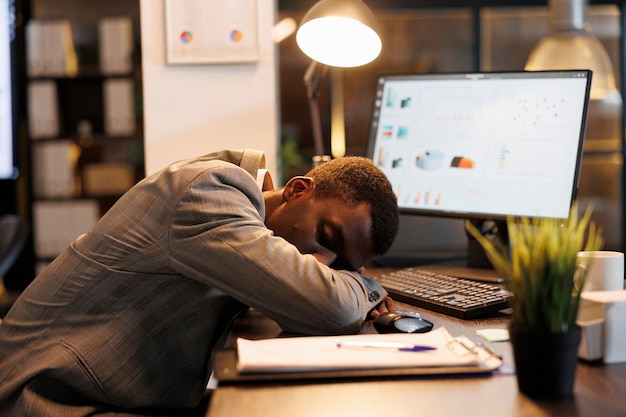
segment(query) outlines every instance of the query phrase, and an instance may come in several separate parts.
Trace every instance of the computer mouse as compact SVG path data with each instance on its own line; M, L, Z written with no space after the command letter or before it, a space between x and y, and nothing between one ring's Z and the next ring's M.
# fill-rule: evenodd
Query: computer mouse
M393 333L426 333L433 329L433 323L423 318L419 313L408 311L391 311L382 313L373 320L374 327L380 334Z

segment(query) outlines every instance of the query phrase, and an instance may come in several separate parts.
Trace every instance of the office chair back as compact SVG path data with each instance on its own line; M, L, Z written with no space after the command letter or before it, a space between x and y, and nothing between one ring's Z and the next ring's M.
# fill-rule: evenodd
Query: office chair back
M5 275L11 268L21 253L28 236L29 226L16 215L4 215L0 217L0 323L11 305L11 298L7 292L3 280Z
M27 224L21 218L16 215L4 215L0 217L0 278L3 278L13 265L18 257L21 253L28 236L29 228Z

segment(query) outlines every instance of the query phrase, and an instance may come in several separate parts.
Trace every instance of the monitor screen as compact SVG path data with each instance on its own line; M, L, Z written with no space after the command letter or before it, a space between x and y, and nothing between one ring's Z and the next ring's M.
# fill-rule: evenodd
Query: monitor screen
M465 240L464 267L444 271L468 278L497 278L481 246L465 232L462 221L472 221L485 236L508 243L507 217L552 218L567 218L577 190L592 73L585 70L559 71L384 75L378 78L368 141L368 155L388 176L396 193L402 220L416 230L402 230L390 253L378 259L378 263L402 266L459 257L459 245ZM433 245L446 248L441 239L450 239L446 249L433 251ZM410 242L400 242L403 233ZM431 221L414 213L432 217ZM445 227L434 226L435 220ZM421 222L408 222L411 217ZM406 246L418 249L413 253ZM402 252L391 253L401 247Z
M567 218L577 187L592 72L584 70L560 71L393 75L380 76L377 81L368 145L368 155L386 174L393 185L401 212L467 218L505 220L508 216Z
M14 112L16 108L14 100L13 82L14 78L14 65L11 45L14 37L14 7L13 0L0 0L0 179L11 179L16 176L14 160L14 129L15 119Z

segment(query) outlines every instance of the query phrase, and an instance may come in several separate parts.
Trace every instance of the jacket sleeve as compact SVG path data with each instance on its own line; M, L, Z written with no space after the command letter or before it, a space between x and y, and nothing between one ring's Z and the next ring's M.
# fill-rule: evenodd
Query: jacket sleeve
M264 200L254 179L240 167L224 165L205 171L193 181L178 203L175 217L170 228L169 248L172 267L184 275L206 283L259 311L277 322L285 330L306 334L336 334L357 332L361 327L369 311L382 301L386 293L375 281L366 279L356 272L334 270L319 262L311 255L303 255L290 243L272 233L264 224Z

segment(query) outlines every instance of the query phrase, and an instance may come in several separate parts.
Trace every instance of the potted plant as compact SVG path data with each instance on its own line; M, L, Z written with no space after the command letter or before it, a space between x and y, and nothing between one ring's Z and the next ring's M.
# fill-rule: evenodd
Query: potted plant
M602 233L591 220L592 208L588 208L579 220L577 206L573 205L567 220L540 218L530 220L526 218L507 220L509 244L489 239L481 234L475 226L467 222L466 229L480 244L494 267L505 279L505 287L514 294L511 301L512 313L510 328L510 338L513 347L519 390L534 397L566 397L572 395L577 358L578 345L580 341L580 329L576 324L581 291L586 277L586 269L577 267L576 258L578 252L584 250L599 250L603 245Z

